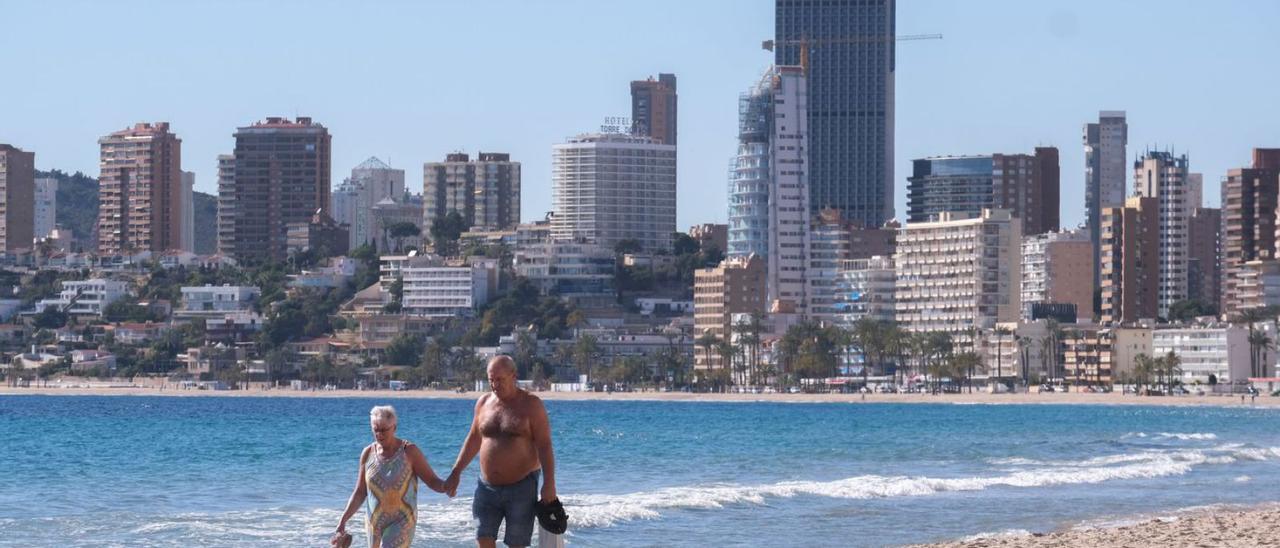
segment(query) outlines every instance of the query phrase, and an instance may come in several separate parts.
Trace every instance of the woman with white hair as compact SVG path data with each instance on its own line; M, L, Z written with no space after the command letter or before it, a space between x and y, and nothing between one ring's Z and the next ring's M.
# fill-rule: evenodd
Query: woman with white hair
M437 492L444 492L444 481L437 476L428 463L422 451L412 443L396 437L397 415L392 406L374 406L369 413L374 442L362 450L357 483L331 541L331 545L344 547L350 544L351 536L345 532L345 524L354 514L362 502L368 501L366 526L370 548L404 548L410 546L414 536L416 521L417 480L421 479L429 488Z

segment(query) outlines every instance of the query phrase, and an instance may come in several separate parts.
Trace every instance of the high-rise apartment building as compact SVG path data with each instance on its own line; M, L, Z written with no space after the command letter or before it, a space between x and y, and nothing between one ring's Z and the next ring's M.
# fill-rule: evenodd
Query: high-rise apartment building
M1188 159L1186 155L1176 156L1168 152L1150 151L1134 162L1134 191L1135 196L1156 198L1159 210L1159 249L1158 316L1167 319L1169 310L1173 303L1187 299L1187 269L1189 245L1188 227L1191 211L1187 206Z
M1042 303L1072 304L1076 309L1076 318L1091 318L1093 311L1093 284L1094 268L1092 248L1087 231L1075 230L1025 236L1022 245L1022 263L1021 300L1024 319L1032 319L1031 306Z
M1129 324L1144 319L1155 319L1159 313L1160 250L1160 213L1158 199L1151 197L1134 197L1128 199L1124 207L1110 207L1102 210L1100 231L1103 238L1100 271L1101 283L1101 322L1107 325Z
M763 314L767 311L765 262L762 257L752 255L747 257L733 257L712 268L695 270L694 303L695 332L697 336L710 335L728 343L732 336L732 317L736 314L754 313ZM698 369L721 367L725 365L714 348L709 354L700 352L694 360Z
M1085 124L1083 132L1083 140L1086 164L1085 169L1086 219L1094 249L1095 261L1100 265L1101 242L1101 216L1104 208L1125 206L1127 127L1125 111L1100 111L1098 123ZM1099 277L1095 275L1095 286Z
M731 164L729 187L729 257L756 255L766 259L768 275L769 301L788 301L792 309L802 313L807 306L805 292L809 247L809 219L812 209L809 203L807 127L807 81L802 67L781 66L770 68L752 88L740 96L738 152ZM832 258L830 273L834 276L836 261L844 257ZM839 216L840 211L832 209L826 213Z
M35 178L34 239L47 238L56 227L56 213L58 181L55 177Z
M661 73L656 80L651 77L646 80L632 81L630 85L632 102L632 120L634 133L651 137L656 142L677 146L677 80L675 74Z
M351 176L343 181L333 192L331 199L332 218L338 223L348 225L349 239L349 246L353 248L366 244L372 245L380 236L371 215L375 205L387 198L403 202L406 188L404 170L394 168L375 157L371 157L352 169Z
M1060 175L1057 149L1052 147L1037 147L1034 154L995 154L988 156L939 157L914 160L912 176L908 178L908 222L926 222L944 211L978 216L983 209L1006 209L1021 220L1026 236L1056 231L1059 225L1059 193Z
M181 140L169 131L168 122L140 123L131 128L112 133L100 139L99 215L98 220L98 253L104 256L122 255L146 251L159 252L182 248L182 212Z
M458 211L473 230L510 230L520 223L520 206L521 164L510 160L510 154L480 152L474 161L465 153L448 154L444 162L425 163L424 168L424 210L423 227L428 230L435 219L444 217L451 211Z
M1199 207L1193 210L1189 222L1187 277L1188 281L1188 299L1196 300L1213 307L1217 308L1221 292L1221 274L1220 263L1222 218L1220 209Z
M1277 200L1280 195L1280 149L1253 149L1251 167L1229 170L1221 185L1222 245L1221 259L1222 281L1222 293L1219 310L1230 319L1240 313L1242 301L1239 287L1243 277L1255 277L1255 273L1247 273L1247 263L1274 260L1276 249L1276 216Z
M942 212L936 221L906 224L899 233L894 263L896 268L895 321L911 332L945 331L964 344L972 344L970 328L991 329L998 323L1016 322L1019 318L1021 279L1021 222L1007 210L985 210L980 217L972 217L965 214Z
M225 154L217 156L217 186L218 190L217 207L217 249L220 254L229 255L232 251L232 245L235 240L236 220L237 214L235 184L235 155Z
M34 152L27 152L7 144L0 144L0 200L4 201L0 205L0 252L11 253L20 249L31 249L33 244L35 185Z
M610 248L623 240L637 240L646 251L670 249L673 234L676 230L676 146L653 142L649 137L620 134L597 133L580 135L553 147L553 201L552 238L561 241L586 241Z
M179 221L180 229L180 242L178 249L190 252L195 252L194 196L195 172L182 171L181 176L181 185L179 199L179 204L180 217Z
M223 217L219 235L219 249L239 260L284 260L288 253L288 225L308 222L318 210L327 210L329 206L331 170L331 136L326 128L307 117L299 117L295 120L270 116L264 121L238 128L235 134L234 170L227 172L220 161L219 202L220 208L225 204L233 207ZM224 180L223 173L231 176Z
M815 2L807 0L776 0L775 29L775 65L804 66L808 82L808 135L810 208L813 213L830 206L841 210L846 218L867 227L878 227L894 216L894 148L895 0L868 2ZM780 125L794 127L790 120L779 120Z

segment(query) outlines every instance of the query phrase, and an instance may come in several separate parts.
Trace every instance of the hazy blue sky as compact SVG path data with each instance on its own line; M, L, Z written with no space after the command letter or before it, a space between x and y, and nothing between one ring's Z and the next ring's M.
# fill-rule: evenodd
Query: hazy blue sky
M0 16L7 20L0 42L5 61L0 83L0 140L36 152L37 167L97 173L97 137L140 121L169 121L183 142L183 168L197 173L197 189L213 193L217 154L232 151L234 128L268 116L309 115L332 130L335 185L355 165L373 154L404 170L411 189L420 192L422 164L454 151L507 151L523 164L523 219L534 219L550 208L550 149L567 136L596 129L606 115L629 115L629 81L666 71L678 74L680 99L679 226L725 219L726 170L735 143L737 98L772 61L758 44L773 34L773 0L500 0L385 2L107 1L77 2L0 0ZM1218 203L1218 181L1227 169L1245 164L1253 146L1280 146L1280 71L1278 67L1280 3L1264 1L954 1L898 0L898 34L943 33L942 41L903 42L898 46L896 167L898 214L902 216L909 159L934 155L1029 151L1038 144L1061 148L1064 225L1074 225L1083 218L1081 126L1103 109L1127 110L1130 119L1130 157L1149 146L1189 152L1192 170L1205 173L1207 203Z

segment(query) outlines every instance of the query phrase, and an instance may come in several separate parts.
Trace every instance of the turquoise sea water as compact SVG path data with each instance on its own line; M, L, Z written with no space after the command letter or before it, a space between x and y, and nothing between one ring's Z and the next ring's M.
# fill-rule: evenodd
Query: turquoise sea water
M1280 409L1131 406L818 404L550 401L561 495L571 516L569 543L576 546L743 546L886 545L942 540L1003 531L1040 531L1081 524L1099 524L1195 506L1280 501ZM385 400L364 399L0 396L0 546L324 546L355 481L357 454L370 440L367 409ZM448 470L465 435L473 403L466 400L396 400L402 437L420 444L437 471ZM418 546L471 546L470 498L476 463L454 501L420 487ZM350 525L360 531L361 514Z

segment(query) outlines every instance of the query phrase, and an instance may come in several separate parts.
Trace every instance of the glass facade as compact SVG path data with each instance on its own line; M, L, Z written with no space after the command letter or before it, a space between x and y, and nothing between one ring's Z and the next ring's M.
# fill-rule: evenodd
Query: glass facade
M993 189L993 159L989 156L947 157L913 160L913 174L908 179L908 223L935 221L939 213L948 211L979 216L983 209L995 207Z
M737 155L731 161L729 177L728 257L745 257L754 254L765 258L768 254L769 190L771 181L770 148L773 113L772 72L739 98L739 142Z
M810 206L813 213L827 207L839 208L847 219L868 227L878 227L893 216L894 198L893 154L894 141L895 0L776 0L775 57L776 65L807 65L808 87L808 127ZM809 50L803 64L801 50Z

